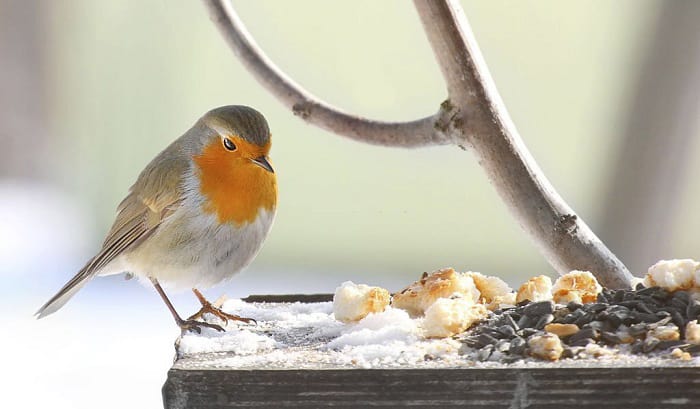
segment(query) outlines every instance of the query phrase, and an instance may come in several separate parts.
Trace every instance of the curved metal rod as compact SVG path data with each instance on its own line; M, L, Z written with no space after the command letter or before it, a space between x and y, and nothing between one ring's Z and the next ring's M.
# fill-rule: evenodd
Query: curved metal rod
M440 132L439 124L441 113L415 121L405 122L383 122L352 115L330 105L311 94L291 79L274 64L258 46L240 19L228 0L203 0L212 20L236 55L263 86L275 96L296 115L309 123L343 136L366 143L398 147L417 147L453 143L447 134Z

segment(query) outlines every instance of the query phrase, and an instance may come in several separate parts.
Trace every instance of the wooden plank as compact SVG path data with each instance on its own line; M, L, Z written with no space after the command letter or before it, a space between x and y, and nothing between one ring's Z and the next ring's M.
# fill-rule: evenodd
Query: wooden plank
M698 407L700 400L700 372L697 367L558 368L520 368L507 367L492 369L471 368L465 369L395 369L305 370L197 370L171 369L163 389L164 404L167 409L199 408L266 407L294 408L307 407L410 407L443 408L452 407L475 408L650 408L683 408Z
M650 408L683 408L700 407L700 370L696 361L658 360L637 364L629 362L596 362L564 361L556 363L520 364L484 367L377 369L334 367L307 369L283 369L263 366L247 369L226 366L231 353L214 353L183 357L171 368L162 391L165 408L250 408L271 407L290 408L313 407L406 407L447 408L451 407L478 408ZM319 302L332 300L332 294L254 295L243 300L249 302Z

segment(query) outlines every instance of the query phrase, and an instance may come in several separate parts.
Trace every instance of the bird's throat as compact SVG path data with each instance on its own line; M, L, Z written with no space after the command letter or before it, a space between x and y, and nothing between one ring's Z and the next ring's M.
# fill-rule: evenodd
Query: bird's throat
M253 222L261 210L271 211L276 207L277 193L276 175L247 160L232 161L216 146L206 147L202 154L194 158L198 171L201 194L205 197L204 208L205 212L216 215L220 223L231 223L239 226Z

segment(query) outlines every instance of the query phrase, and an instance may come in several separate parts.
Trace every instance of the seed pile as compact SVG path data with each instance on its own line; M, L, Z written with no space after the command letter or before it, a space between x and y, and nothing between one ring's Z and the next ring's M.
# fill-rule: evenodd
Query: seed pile
M623 349L635 354L654 354L686 359L700 355L700 325L696 322L700 317L700 303L687 291L670 292L660 287L645 287L640 284L633 290L604 290L598 294L596 302L586 304L571 302L565 305L557 305L550 301L533 302L523 301L514 307L495 310L491 316L468 331L457 336L464 344L460 353L481 361L513 362L528 357L550 360L557 360L561 358L582 358L608 353L615 349Z

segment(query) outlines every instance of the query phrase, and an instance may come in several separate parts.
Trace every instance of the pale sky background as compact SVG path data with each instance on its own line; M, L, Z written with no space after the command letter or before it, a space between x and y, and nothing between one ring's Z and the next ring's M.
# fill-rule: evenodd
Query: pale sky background
M83 265L99 246L122 196L148 161L212 107L230 104L247 104L266 114L273 134L272 160L279 178L280 194L277 218L267 242L252 267L229 283L206 292L214 299L223 292L234 298L254 293L331 292L343 281L352 280L399 290L424 272L447 266L501 276L513 286L533 275L554 273L505 208L471 154L454 147L401 150L360 144L304 124L257 84L233 56L198 1L114 1L69 0L42 3L37 19L44 58L46 129L42 135L27 135L25 149L44 147L37 174L29 178L0 174L0 295L5 333L0 339L1 349L10 355L6 374L16 373L8 386L10 406L68 408L157 407L178 331L166 309L153 290L115 277L91 282L62 310L45 320L35 321L30 315ZM645 44L649 42L660 1L463 0L464 7L501 95L528 148L558 191L594 230L602 217L601 198L616 153ZM235 2L246 25L269 56L295 80L320 97L348 111L382 120L409 120L434 113L446 96L444 84L412 4L407 1L277 1ZM693 211L700 189L691 179L679 200L684 203L668 238L673 251L664 257L699 257L700 216ZM173 297L183 316L195 311L196 303L189 293ZM700 172L697 162L692 165L691 175Z

